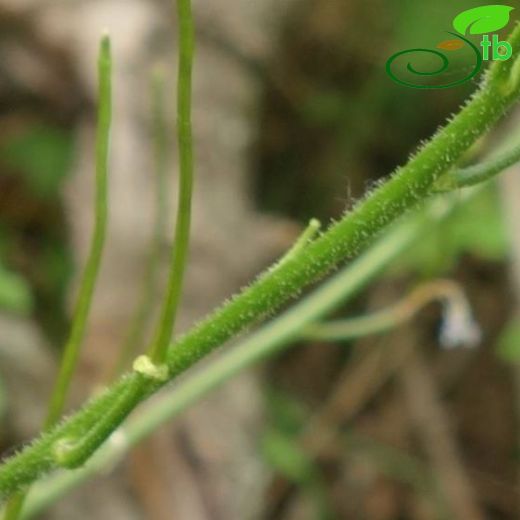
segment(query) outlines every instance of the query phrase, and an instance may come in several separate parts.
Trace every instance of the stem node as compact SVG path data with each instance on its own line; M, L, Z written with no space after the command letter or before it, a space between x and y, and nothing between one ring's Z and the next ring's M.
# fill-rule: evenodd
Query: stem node
M169 377L169 373L167 365L163 364L154 364L150 357L146 355L141 355L134 360L133 366L133 370L147 378L163 382L167 381Z

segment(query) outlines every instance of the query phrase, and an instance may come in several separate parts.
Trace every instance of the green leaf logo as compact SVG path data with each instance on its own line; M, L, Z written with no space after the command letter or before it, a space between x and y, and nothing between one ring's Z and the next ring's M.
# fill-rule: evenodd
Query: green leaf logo
M453 21L453 25L456 30L463 35L467 34L482 34L496 31L504 27L509 23L510 13L514 8L506 5L489 5L470 9L462 12Z

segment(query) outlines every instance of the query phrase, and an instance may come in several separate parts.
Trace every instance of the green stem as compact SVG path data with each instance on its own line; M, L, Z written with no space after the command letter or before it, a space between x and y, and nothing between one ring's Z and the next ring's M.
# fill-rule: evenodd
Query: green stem
M390 223L430 196L434 182L455 164L472 144L500 119L520 95L519 81L510 74L516 71L513 59L492 66L482 87L456 116L442 129L403 167L399 169L387 182L371 193L350 212L307 246L304 253L290 260L268 274L261 276L251 285L199 323L177 341L174 347L168 350L166 360L170 380L172 379L232 337L275 311L309 285L326 275L341 262L357 254L372 241ZM9 459L0 468L0 496L10 494L60 465L54 455L54 445L62 439L71 438L76 439L88 434L139 375L134 373L117 381L103 394L61 424ZM108 414L114 418L110 431L114 431L132 408L123 402L123 413ZM107 428L82 455L85 461L106 438ZM520 27L517 26L510 40L515 56L520 50ZM143 398L164 384L154 380L143 393Z
M95 222L93 236L91 241L90 250L80 286L70 336L64 350L56 382L53 389L46 418L43 425L44 432L56 424L63 411L68 392L77 363L86 328L87 321L101 261L103 248L105 240L108 215L108 167L109 137L111 121L111 69L112 65L109 38L106 34L101 41L98 62L99 83L98 88L99 103L98 108L98 124L96 148L96 183L95 206ZM4 520L15 520L19 517L25 498L26 492L17 493L9 500L4 515Z
M373 313L358 317L311 324L302 333L302 337L308 340L327 341L344 341L371 335L384 333L410 320L426 305L435 300L450 301L458 305L461 300L467 307L467 302L461 289L456 283L446 280L437 280L419 286L404 298L387 308Z
M51 398L48 414L43 429L51 428L61 416L67 394L77 363L86 328L87 321L91 305L96 282L101 262L106 233L108 216L108 176L109 140L111 121L111 71L112 65L109 36L102 37L98 62L99 84L98 125L96 147L96 183L95 206L95 224L88 257L79 290L70 336L65 348L57 380Z
M451 203L443 204L435 201L424 216L417 216L394 226L359 258L344 268L302 301L224 353L211 364L191 374L174 389L148 405L139 415L132 419L88 461L83 468L73 471L61 472L46 479L34 487L24 510L24 518L29 518L40 512L69 491L104 469L113 465L130 449L170 420L207 395L243 370L286 349L301 337L308 327L350 299L416 242L432 225L446 218L455 206L455 198ZM468 199L473 193L467 193Z
M382 238L361 257L346 267L300 303L218 358L214 363L191 375L174 390L167 393L150 405L122 429L119 443L108 442L83 468L72 472L61 473L36 485L27 504L24 517L33 516L66 492L106 466L111 465L126 451L160 426L242 370L288 346L296 339L304 327L321 318L355 294L401 253L409 247L425 229L427 220L413 219L398 226Z
M304 230L290 249L284 255L273 267L274 270L288 261L293 259L303 251L307 246L315 237L319 231L321 224L319 220L312 218L309 222L308 226Z
M193 156L191 110L193 56L194 46L194 32L191 8L191 0L177 0L177 5L179 32L179 57L177 102L178 122L177 126L179 150L179 191L177 217L170 273L167 288L167 294L163 305L160 321L150 351L150 357L155 364L162 364L165 360L169 344L174 330L177 312L182 292L184 274L188 255L191 219L191 209L193 182Z
M476 185L491 179L506 169L520 161L520 143L510 149L481 163L461 169L456 169L443 175L435 185L435 191L440 192L448 192L460 188Z
M152 78L153 147L154 151L155 181L155 210L153 235L140 298L127 335L112 373L111 380L122 372L136 355L143 344L147 328L158 292L158 272L161 259L161 252L165 234L167 206L166 201L166 193L167 148L167 126L165 118L165 82L164 75L161 69L155 69Z

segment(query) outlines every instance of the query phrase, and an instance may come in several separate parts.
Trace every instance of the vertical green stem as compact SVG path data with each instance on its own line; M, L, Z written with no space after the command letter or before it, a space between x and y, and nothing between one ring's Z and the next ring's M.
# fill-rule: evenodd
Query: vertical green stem
M101 261L106 232L108 216L108 170L109 136L111 120L111 60L110 41L108 35L104 35L101 41L98 62L99 86L98 125L96 147L96 165L95 224L89 255L80 286L74 314L71 332L63 354L58 376L50 399L48 411L43 427L45 431L55 425L62 413L70 384L76 367L90 309L94 290ZM16 520L20 515L26 496L26 492L20 492L13 495L7 504L4 514L4 520Z
M121 373L136 355L139 349L143 344L147 328L158 293L158 271L162 256L161 251L165 235L166 213L167 208L166 199L166 176L168 161L167 132L167 126L165 118L165 80L163 70L158 68L154 72L152 78L151 93L152 101L154 166L155 170L155 210L153 235L140 298L127 335L116 363L110 380Z
M109 140L111 121L111 71L112 65L109 36L105 34L101 41L98 63L99 85L98 123L96 146L96 183L95 206L95 225L88 258L80 285L70 336L65 348L58 376L52 395L46 420L44 426L46 430L55 424L60 417L63 410L67 394L77 363L82 342L85 334L86 326L96 282L101 262L106 233L108 214L108 172Z
M189 246L189 239L191 220L191 205L193 181L193 161L191 115L192 75L194 43L194 33L191 6L191 0L177 0L177 7L179 30L179 58L177 103L178 119L177 124L179 151L179 188L178 205L174 244L172 252L170 273L167 288L167 293L162 309L159 324L151 348L150 354L154 363L163 363L166 357L166 353L174 330L177 312L182 290L185 269Z
M189 246L189 239L191 223L191 206L193 182L193 161L191 117L192 67L193 66L194 34L191 6L191 0L177 0L179 31L179 59L177 96L177 126L179 149L179 192L174 244L172 250L170 270L165 299L163 304L159 321L150 349L150 359L155 366L164 364L174 329L182 288ZM75 438L61 450L60 463L64 466L71 468L77 467L85 462L94 446L114 429L114 424L119 424L153 386L153 381L139 373L130 387L78 443Z

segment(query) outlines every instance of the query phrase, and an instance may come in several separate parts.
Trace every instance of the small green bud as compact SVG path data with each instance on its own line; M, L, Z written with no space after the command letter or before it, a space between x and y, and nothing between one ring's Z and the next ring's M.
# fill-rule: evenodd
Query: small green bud
M168 380L169 373L167 365L163 364L157 365L153 363L149 356L145 355L141 355L134 360L133 366L133 370L145 376L145 377L157 380L163 382Z

